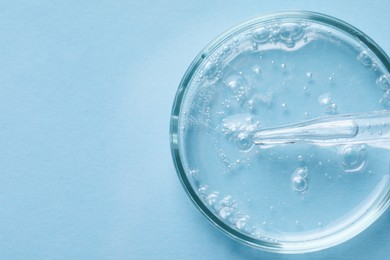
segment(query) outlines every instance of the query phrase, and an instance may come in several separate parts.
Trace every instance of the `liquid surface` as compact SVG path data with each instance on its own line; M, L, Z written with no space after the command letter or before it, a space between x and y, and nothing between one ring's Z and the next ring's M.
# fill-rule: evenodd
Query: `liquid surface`
M390 108L390 74L372 51L360 41L330 26L303 20L273 22L254 25L231 37L205 57L190 81L183 100L179 121L179 135L181 155L186 173L192 187L206 206L225 224L246 235L261 240L281 243L310 241L334 235L351 226L359 224L359 218L368 212L373 211L381 201L389 186L389 158L390 148L389 144L373 145L369 143L343 144L338 142L325 146L297 142L293 145L255 145L253 134L262 130L303 122L316 118L384 110ZM388 121L371 126L369 121L359 120L359 133L365 136L386 126ZM354 125L347 122L345 126L351 135Z

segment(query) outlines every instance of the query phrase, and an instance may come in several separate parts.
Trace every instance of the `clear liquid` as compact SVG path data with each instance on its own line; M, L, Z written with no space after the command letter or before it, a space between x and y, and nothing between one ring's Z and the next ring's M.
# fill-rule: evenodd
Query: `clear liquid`
M368 143L322 146L300 143L289 146L273 146L266 149L254 144L250 137L255 131L291 124L327 115L358 113L388 109L390 102L388 72L367 47L333 28L313 23L281 23L259 28L254 27L235 36L207 57L189 84L179 120L181 153L187 174L199 196L215 215L232 227L250 236L271 241L303 241L321 238L353 224L358 217L370 210L388 188L389 180L389 145L373 146Z

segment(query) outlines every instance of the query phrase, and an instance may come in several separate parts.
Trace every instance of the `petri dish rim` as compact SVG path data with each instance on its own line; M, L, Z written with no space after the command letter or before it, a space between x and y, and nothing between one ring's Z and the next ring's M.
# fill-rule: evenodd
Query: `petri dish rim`
M360 224L344 228L337 236L331 234L318 240L296 242L290 243L260 240L240 232L229 226L216 216L204 203L193 188L188 178L184 168L180 149L179 128L179 118L183 101L185 97L187 88L193 77L204 60L217 49L227 40L255 25L273 21L286 20L290 21L295 19L315 22L321 24L328 26L333 27L366 45L376 56L382 63L385 68L390 72L390 59L380 46L364 33L355 27L339 19L324 14L308 11L300 11L293 10L289 11L279 11L257 16L242 22L221 34L208 44L195 58L185 73L179 85L174 101L171 112L169 137L172 157L177 174L187 194L195 205L211 223L232 238L250 246L270 252L285 253L303 253L316 251L334 246L343 242L355 236L364 230L376 220L390 206L390 188L386 194L381 195L381 200L375 204L375 211L361 216L362 220L356 220Z

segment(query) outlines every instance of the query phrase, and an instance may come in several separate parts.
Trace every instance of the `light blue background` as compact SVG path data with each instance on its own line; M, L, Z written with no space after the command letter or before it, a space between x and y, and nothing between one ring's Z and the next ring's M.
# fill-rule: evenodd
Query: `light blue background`
M390 256L390 211L384 214L374 225L357 237L339 246L316 253L295 256L271 254L246 247L232 240L213 227L197 210L185 193L178 180L171 160L168 135L170 110L177 87L185 71L197 53L217 35L234 25L257 14L283 9L303 9L326 13L351 23L372 37L386 52L390 54L390 32L388 26L389 5L387 1L292 1L159 1L86 1L74 0L4 1L0 3L0 194L0 259L384 259Z

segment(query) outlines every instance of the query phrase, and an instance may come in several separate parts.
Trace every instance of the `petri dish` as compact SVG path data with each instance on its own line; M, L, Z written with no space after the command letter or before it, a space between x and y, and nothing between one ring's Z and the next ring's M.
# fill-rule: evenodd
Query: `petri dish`
M389 172L390 106L390 59L379 46L366 35L351 25L327 15L303 11L288 11L259 16L242 23L219 36L200 52L186 72L177 91L171 115L170 138L173 160L179 177L187 193L199 210L216 226L232 237L244 243L264 250L282 253L300 253L319 250L339 244L357 235L372 224L389 206L390 176Z

